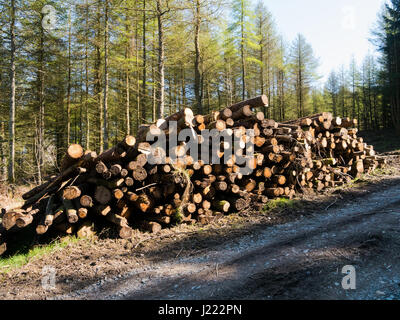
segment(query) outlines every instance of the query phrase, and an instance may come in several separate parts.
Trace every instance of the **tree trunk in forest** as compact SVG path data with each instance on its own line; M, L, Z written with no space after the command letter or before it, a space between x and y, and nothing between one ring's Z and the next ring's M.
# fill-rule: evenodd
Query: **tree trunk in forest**
M126 115L125 119L126 133L129 135L131 133L130 124L130 82L129 71L129 67L126 68L125 82L126 100L126 106L125 115Z
M208 79L207 82L207 113L210 113L211 100L210 87L210 83Z
M301 43L299 40L298 55L298 109L298 116L299 118L303 117L304 113L303 112L303 86L302 69L303 67L302 62Z
M356 93L355 82L355 69L353 65L352 74L352 113L351 117L354 118L355 118L356 114L356 106L355 97Z
M151 61L152 69L152 83L153 81L152 88L152 105L153 121L155 122L157 119L157 105L156 101L157 95L158 86L156 83L156 64L157 66L155 55L152 55ZM153 52L156 52L156 43L155 28L153 28L152 39L152 48Z
M263 65L264 57L264 51L263 38L261 38L259 43L260 47L260 63L261 61L260 68L260 94L263 95L264 93L264 63ZM260 34L262 34L261 31L261 23L260 26Z
M140 78L141 76L139 70L139 40L138 42L139 37L139 33L138 22L136 25L135 35L135 39L136 63L136 89L137 93L136 98L136 104L138 112L139 114L141 109L142 113L142 121L146 121L146 111L145 107L140 108L141 97L140 96Z
M68 146L71 142L71 20L70 11L68 14L68 68L67 73L68 71L67 80L68 78L67 89L67 137L66 141Z
M244 3L242 0L241 5L241 18L240 16L241 22L241 43L240 47L241 57L242 85L242 99L245 100L246 98L246 83L245 79L246 75L245 64L244 43L245 39L244 30Z
M156 120L156 115L157 111L156 104L156 90L155 85L153 82L152 91L152 118L154 123ZM153 64L152 66L152 79L154 79L155 75L155 68Z
M197 113L201 114L203 113L202 100L200 85L201 80L200 59L200 45L199 41L201 21L200 10L200 0L196 0L195 8L194 23L194 29L195 33L194 35L195 57L194 69L195 73L195 80L194 87L196 103L196 109Z
M147 114L145 113L147 105L147 91L146 78L147 76L146 72L147 62L146 41L146 0L143 0L143 8L142 33L143 31L142 37L142 41L143 49L142 53L143 65L142 89L142 107L144 118Z
M10 80L11 84L10 93L10 108L9 131L9 158L8 179L11 184L15 181L15 117L15 13L16 9L15 4L15 0L11 0L11 12L10 35Z
M270 60L271 62L271 54L270 39L267 39L268 46L266 51L266 78L267 96L270 97L271 95L271 77L270 73L271 65ZM264 115L268 118L272 117L271 116L271 108L264 108Z
M131 44L130 46L131 34L130 25L129 23L130 17L127 12L125 19L125 25L127 37L128 40L126 45L125 54L126 63L125 78L125 85L126 99L125 104L126 102L125 115L125 120L126 134L130 135L131 133L130 120L130 67L129 69L131 54Z
M162 10L162 5L161 0L157 0L156 4L157 6L157 11L158 33L158 45L159 43L158 52L158 67L159 79L157 95L158 104L157 113L157 117L160 119L164 117L165 97L165 72L164 67L165 59L164 54L165 56L164 50L165 52L164 34L163 15L167 12Z
M182 90L182 103L185 108L187 106L186 93L185 73L185 71L184 66L181 66L181 84Z
M103 117L103 130L104 148L106 151L109 147L108 134L108 83L109 78L108 69L108 31L109 27L108 14L108 0L105 0L105 19L104 42L104 86Z
M37 73L38 99L39 107L39 111L37 137L37 165L38 183L41 184L42 182L43 152L44 153L44 100L44 73L45 75L44 66L44 37L45 37L43 28L40 28L40 35L38 63L39 65Z
M89 107L88 101L89 97L89 72L88 49L88 45L89 23L89 9L88 0L85 0L85 91L86 89L85 96L85 115L86 119L85 123L86 131L86 150L90 150L90 128Z
M98 106L98 121L97 125L98 125L97 131L98 137L98 143L99 153L103 152L104 143L102 130L103 128L103 108L102 104L101 83L101 70L100 72L101 64L101 52L100 48L101 38L101 0L98 0L97 4L96 23L97 21L96 32L96 36L95 47L96 53L94 70L95 68L95 77L94 90L96 95Z
M0 122L0 181L6 181L7 179L7 165L5 151L4 145L5 139L5 122L1 121L3 122Z

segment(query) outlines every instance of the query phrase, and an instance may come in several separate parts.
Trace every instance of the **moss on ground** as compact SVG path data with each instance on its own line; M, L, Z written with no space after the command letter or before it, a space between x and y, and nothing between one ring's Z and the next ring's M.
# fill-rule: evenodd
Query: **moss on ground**
M264 212L268 212L277 209L281 209L294 208L296 205L296 200L284 198L279 198L271 200L264 206L263 210Z

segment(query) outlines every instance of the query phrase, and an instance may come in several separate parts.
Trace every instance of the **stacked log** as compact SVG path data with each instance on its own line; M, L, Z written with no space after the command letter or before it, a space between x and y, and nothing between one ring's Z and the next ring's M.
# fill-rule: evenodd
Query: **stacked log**
M327 112L283 123L264 118L264 113L255 110L268 106L267 96L260 96L205 115L194 115L191 109L186 108L153 124L140 126L136 137L128 136L115 146L99 155L78 145L70 145L61 166L62 172L23 195L25 202L21 209L1 213L0 238L0 254L6 251L6 243L10 236L19 233L28 227L34 227L38 236L52 232L88 236L99 226L113 225L121 238L131 238L133 228L155 232L177 223L209 223L221 215L244 210L252 206L262 206L271 199L279 197L291 198L298 192L310 189L319 191L341 185L358 176L385 164L385 159L377 156L372 146L368 145L357 135L356 120L336 117ZM178 136L184 129L188 129L190 139L194 139L198 151L203 150L197 157L191 155L187 140L174 143L172 136ZM167 146L162 147L157 146L154 137L166 137ZM209 144L215 138L220 138L217 143Z

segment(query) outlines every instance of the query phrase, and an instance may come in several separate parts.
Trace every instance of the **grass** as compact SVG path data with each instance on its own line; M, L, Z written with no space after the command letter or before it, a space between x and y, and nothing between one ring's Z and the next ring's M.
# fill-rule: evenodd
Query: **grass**
M279 209L294 208L296 204L296 201L294 200L283 198L276 198L278 199L271 200L264 206L263 210L264 212L268 212L273 210L275 209Z
M57 240L49 244L36 246L27 250L23 248L21 251L7 257L0 258L0 273L6 273L11 270L21 267L25 265L31 261L31 259L39 257L50 254L57 250L64 248L70 244L78 242L80 240L76 237L72 236L68 236Z

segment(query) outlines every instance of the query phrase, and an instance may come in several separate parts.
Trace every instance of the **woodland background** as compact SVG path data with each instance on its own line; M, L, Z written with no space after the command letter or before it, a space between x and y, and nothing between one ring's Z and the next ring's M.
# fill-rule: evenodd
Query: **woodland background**
M267 1L261 1L255 5L247 0L78 0L60 1L38 0L0 0L0 181L14 183L41 182L45 176L56 171L69 143L78 143L89 149L99 152L110 147L127 134L134 134L141 123L149 123L187 106L199 113L217 110L238 101L265 93L270 98L270 108L266 109L266 116L281 121L329 110L338 116L359 118L359 130L377 130L394 128L400 133L400 0L390 0L379 14L376 29L371 32L371 40L376 46L376 52L367 52L363 63L358 65L354 59L332 71L325 84L321 85L321 75L317 74L318 61L311 46L301 34L287 44L276 31L279 24L266 8ZM44 9L45 5L51 5L54 9Z

